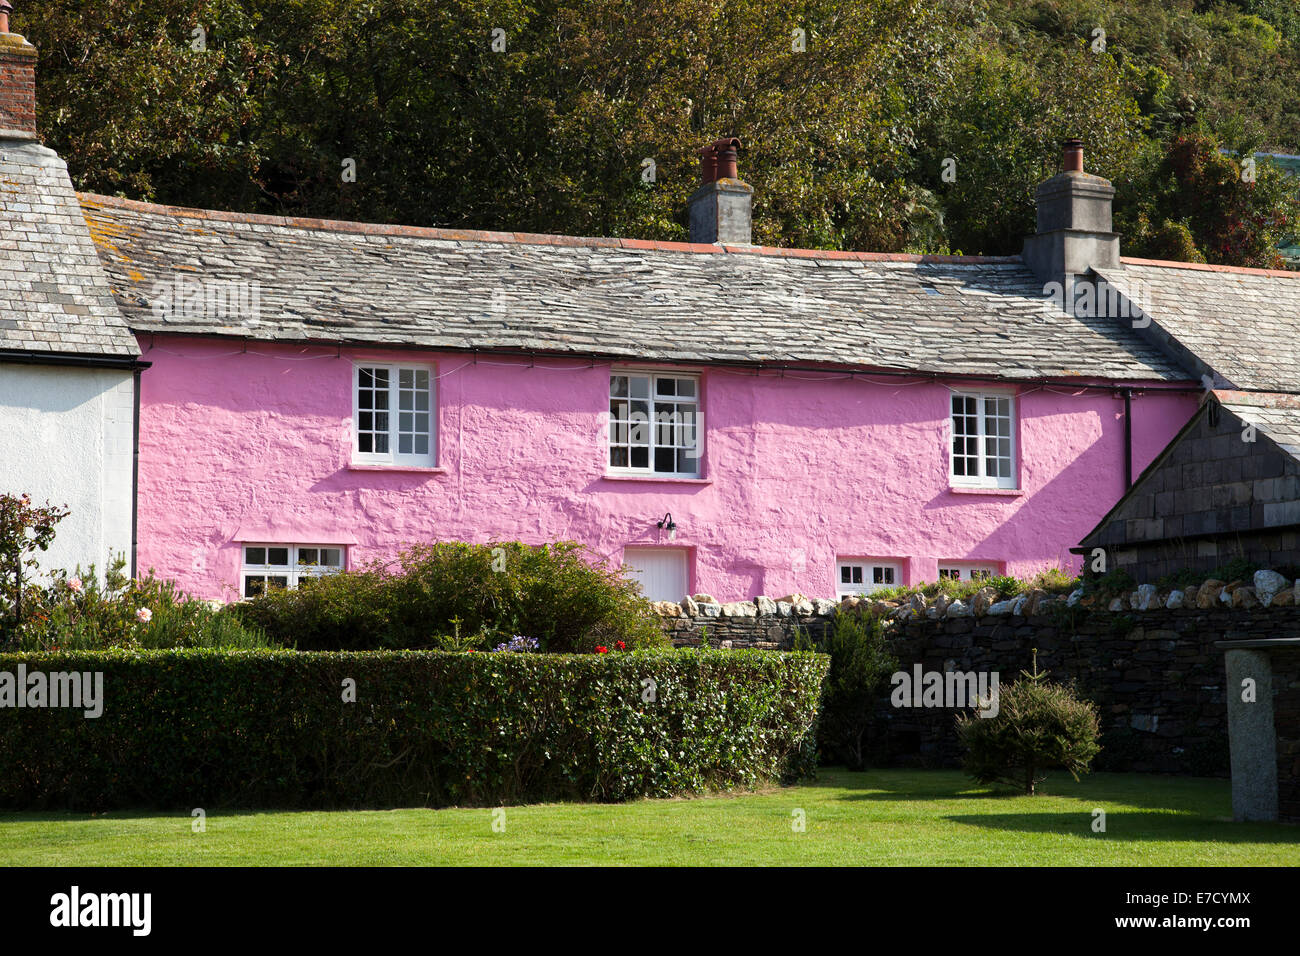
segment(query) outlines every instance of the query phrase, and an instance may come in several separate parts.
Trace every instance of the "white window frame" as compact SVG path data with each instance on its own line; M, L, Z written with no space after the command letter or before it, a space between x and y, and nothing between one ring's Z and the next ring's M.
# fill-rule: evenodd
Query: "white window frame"
M969 581L975 579L976 572L981 574L986 581L1001 574L999 566L994 562L939 561L938 565L940 579L947 577L962 581ZM946 571L957 571L956 576L943 574Z
M303 578L314 578L335 573L346 568L347 560L347 546L336 544L288 544L277 542L240 542L241 554L239 588L241 598L247 598L247 577L252 576L262 577L264 583L263 594L266 590L265 583L270 578L285 578L285 588L296 589ZM339 565L299 564L300 550L331 549L339 551ZM249 549L286 549L288 561L284 566L265 562L258 564L249 562ZM270 555L266 553L263 557L269 559Z
M977 487L1013 489L1018 488L1017 445L1016 437L1018 428L1016 392L1008 390L962 390L954 389L950 391L948 405L948 452L950 484L955 487ZM958 438L956 414L951 406L955 398L975 399L976 407L976 457L978 474L957 474L956 463L958 457L967 458L966 454L959 456L954 446ZM1008 434L1004 436L991 436L987 434L988 416L985 409L985 400L1006 400L1008 404ZM989 476L988 471L987 441L1005 439L1008 443L1008 475Z
M427 467L435 467L437 452L437 428L436 379L434 368L427 364L356 360L353 364L352 388L353 408L352 441L352 461L357 464ZM400 408L400 374L407 371L415 373L423 372L428 375L428 406L429 426L427 432L428 452L424 454L399 452L400 414L424 414L419 409L404 410ZM373 409L387 414L388 452L360 451L361 428L360 379L362 369L386 370L388 374L387 409ZM414 396L420 394L419 390L410 390ZM417 436L425 432L411 432Z
M631 466L631 430L634 426L630 410L626 425L610 410L606 420L607 431L605 452L606 474L618 476L695 479L702 477L704 427L702 407L702 378L700 374L673 370L611 367L607 392L610 404L617 400L613 394L615 377L629 378L629 396L619 396L630 404L632 400L630 382L631 378L644 378L648 380L648 396L646 400L653 420L659 380L669 379L693 381L695 395L684 402L680 396L660 396L676 405L691 405L694 409L694 471L676 470L678 455L674 454L674 471L655 471L655 451L663 447L658 444L660 423L652 421L646 423L649 433L646 467ZM628 465L611 465L612 452L615 447L628 448ZM620 426L627 430L628 441L616 442ZM671 447L679 450L686 446L675 444Z
M836 561L835 579L836 593L840 599L851 596L868 595L883 588L894 587L902 584L902 562L895 560L841 558ZM843 583L844 569L849 569L851 575L854 570L860 570L861 582L853 581ZM879 582L875 580L878 572L892 572L893 582Z

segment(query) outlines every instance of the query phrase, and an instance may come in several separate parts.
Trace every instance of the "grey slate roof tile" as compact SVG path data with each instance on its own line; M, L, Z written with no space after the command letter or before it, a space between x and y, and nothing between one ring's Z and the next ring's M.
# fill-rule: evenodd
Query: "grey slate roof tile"
M1252 424L1294 458L1300 459L1300 395L1262 392L1247 392L1231 390L1216 390L1214 394L1223 406L1243 421Z
M129 357L139 355L137 342L125 324L110 293L107 280L95 254L93 243L64 163L53 151L32 142L0 140L0 321L0 350L35 350L98 356Z
M1146 307L1154 322L1219 375L1231 388L1300 393L1300 272L1270 272L1152 264L1127 260L1122 270L1102 273L1106 280Z
M120 309L131 329L148 332L236 335L256 340L316 340L442 348L596 354L628 360L820 363L941 373L1013 377L1086 377L1135 381L1186 380L1192 376L1133 330L1108 320L1077 318L1051 306L1031 273L1016 259L923 260L902 256L861 256L793 250L695 251L680 244L485 234L284 220L187 210L83 194L82 207ZM259 314L156 314L153 307L179 276L211 285L217 280L257 284Z

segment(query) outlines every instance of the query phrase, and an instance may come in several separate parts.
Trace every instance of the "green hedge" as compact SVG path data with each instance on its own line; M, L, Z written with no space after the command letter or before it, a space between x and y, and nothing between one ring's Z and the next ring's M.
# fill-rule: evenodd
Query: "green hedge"
M251 601L232 605L229 611L285 647L315 651L491 649L517 635L534 638L545 652L593 652L597 646L640 648L668 646L665 634L637 585L593 551L572 541L533 545L509 541L474 544L450 541L413 546L400 552L393 561L373 563L317 579L295 589L275 589Z
M92 810L113 808L318 807L488 805L555 799L614 800L748 786L809 775L815 762L814 728L827 658L805 653L671 651L599 655L467 654L416 651L312 653L278 650L185 650L0 654L0 672L102 671L104 714L94 720L68 709L0 708L0 806ZM344 680L355 680L357 702L343 702ZM645 678L655 681L655 701L645 702Z

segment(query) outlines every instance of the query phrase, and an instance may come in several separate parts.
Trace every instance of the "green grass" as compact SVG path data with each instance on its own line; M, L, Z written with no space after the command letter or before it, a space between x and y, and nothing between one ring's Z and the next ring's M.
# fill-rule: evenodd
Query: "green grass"
M1231 823L1229 783L1223 780L1128 774L1094 774L1075 784L1067 775L1053 775L1041 795L1031 798L975 787L958 771L881 770L858 773L827 769L811 784L756 793L675 800L648 800L618 805L558 804L506 808L504 833L493 832L490 809L416 809L350 812L212 812L205 833L192 833L189 813L0 814L0 865L526 865L608 864L619 865L1300 865L1300 826ZM1106 810L1107 833L1092 832L1093 808ZM792 832L792 812L806 813L806 832Z

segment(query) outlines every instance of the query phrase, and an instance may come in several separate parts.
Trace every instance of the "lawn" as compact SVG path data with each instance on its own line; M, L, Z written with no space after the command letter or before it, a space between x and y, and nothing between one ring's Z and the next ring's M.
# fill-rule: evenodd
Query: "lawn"
M620 805L556 804L490 809L415 809L350 812L211 812L204 833L192 833L189 813L0 814L0 864L11 865L647 865L1283 865L1300 866L1300 826L1232 823L1228 781L1129 774L1094 774L1075 784L1067 775L1053 775L1040 796L1030 798L976 787L957 771L885 770L854 773L831 768L810 784L755 793L674 800L646 800ZM1106 833L1092 832L1093 808L1106 810ZM801 809L807 824L803 833L792 827Z

